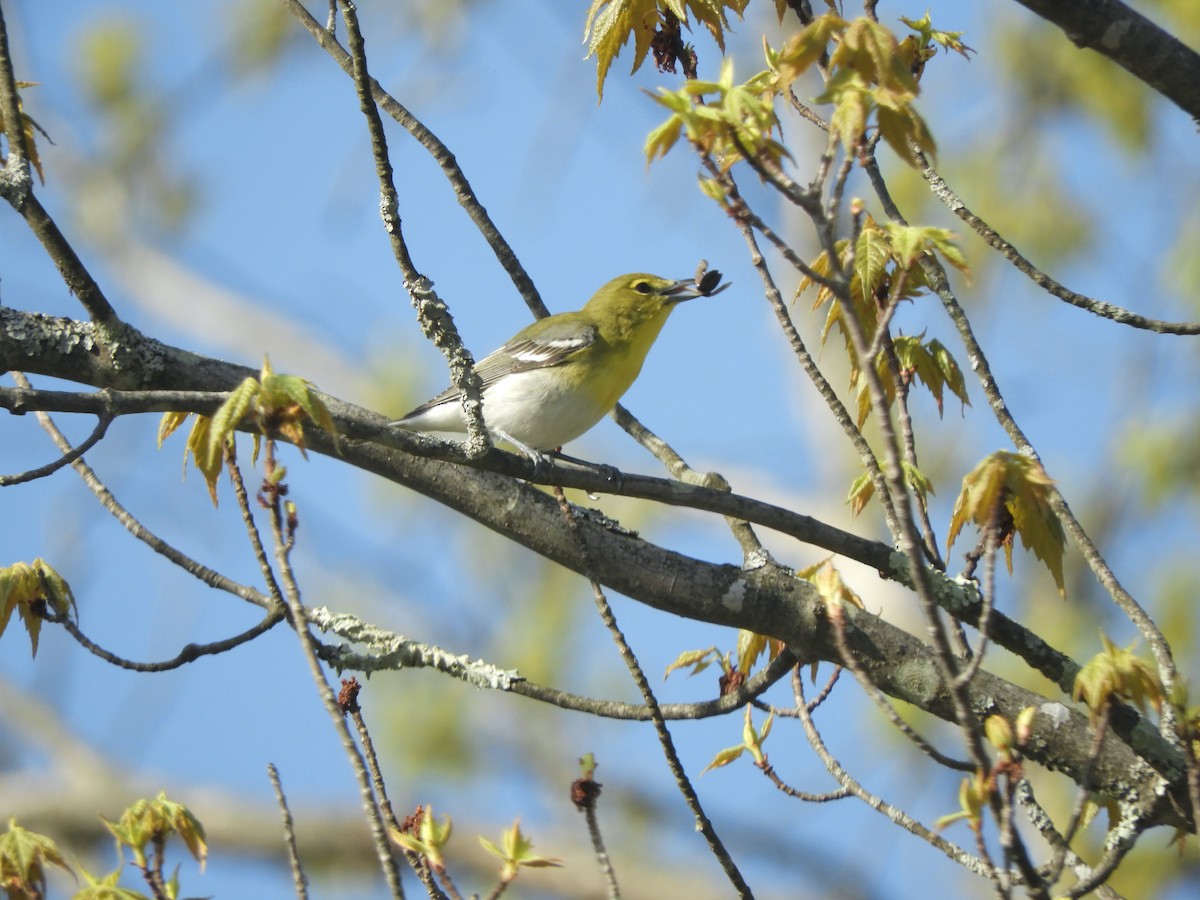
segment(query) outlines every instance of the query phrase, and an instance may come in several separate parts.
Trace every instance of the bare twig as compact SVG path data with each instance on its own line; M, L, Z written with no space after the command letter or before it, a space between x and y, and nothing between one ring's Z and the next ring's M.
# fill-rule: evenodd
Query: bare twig
M137 662L118 655L91 641L66 614L47 619L60 625L86 650L101 659L119 668L144 673L153 673L173 670L203 657L227 652L256 638L270 630L284 618L282 611L271 610L259 623L236 635L220 640L201 644L189 643L173 658L156 662Z
M601 786L594 778L594 766L588 766L581 777L571 784L571 799L575 806L584 814L587 827L597 862L604 878L609 900L620 900L621 895L611 859L607 851L597 816L597 801L601 793ZM588 760L594 759L589 755Z
M269 763L267 767L269 778L274 789L281 813L285 842L288 854L296 896L301 900L308 900L308 881L301 864L297 846L292 816L280 780L277 768L273 763Z
M364 40L359 24L355 4L343 1L343 17L346 24L352 60L352 74L363 114L366 120L380 188L380 212L395 258L403 276L424 333L444 354L449 364L451 382L460 393L466 418L468 456L477 458L491 451L491 439L483 420L482 382L474 369L474 360L462 342L446 304L435 292L431 281L416 268L404 239L397 195L383 124L372 91L372 82L367 69Z
M924 154L917 150L917 157L922 173L935 197L967 224L988 244L1036 284L1053 296L1099 317L1109 319L1119 324L1163 334L1186 335L1200 335L1200 322L1173 322L1146 317L1119 306L1072 291L1036 267L1008 241L969 208L965 203L947 184L942 176L932 168Z
M589 575L595 601L602 620L608 629L646 704L652 710L652 720L669 767L684 798L695 819L697 829L703 836L740 897L751 899L753 895L743 876L709 820L683 767L648 680L619 627L611 608L598 582ZM564 518L584 560L584 569L591 570L589 552L581 534L574 513L561 488L555 488L555 495Z
M102 439L113 419L112 415L103 414L99 417L93 432L77 446L62 454L59 459L40 467L13 475L0 475L0 488L28 482L50 475L79 458Z
M374 80L370 78L369 82L374 99L389 116L409 132L429 153L442 170L452 187L459 202L485 239L533 314L539 318L547 316L549 312L515 253L500 233L479 200L454 156L441 140ZM351 56L334 38L332 29L323 29L298 0L281 0L316 41L348 75L354 74Z
M386 791L386 786L372 740L358 701L360 685L356 678L342 679L342 688L338 695L338 703L344 714L349 715L355 726L373 786L381 815L388 828L396 832L401 831L401 825L395 815ZM427 894L434 900L446 900L446 896L437 884L429 867L418 853L404 848L403 853L410 866L425 887Z
M116 314L101 290L60 230L33 193L30 163L24 142L24 120L21 114L15 75L2 8L0 8L0 117L6 122L8 155L0 174L0 193L24 219L58 269L65 283L97 324L114 327L119 324Z
M293 626L319 696L334 725L359 786L362 806L372 834L378 860L393 896L403 900L404 892L365 764L318 659L315 640L310 632L299 590L291 565L290 556L295 537L294 513L289 512L285 519L281 495L283 487L268 478L275 467L274 441L267 439L264 456L264 493L259 496L269 512L275 547L275 556ZM230 455L226 461L239 503L251 531L255 531L252 516L248 515L248 495L235 459ZM274 571L264 571L264 577L270 582L275 580Z
M808 710L804 696L802 680L795 671L792 678L793 689L797 698L796 709L810 744L830 774L839 784L848 789L859 799L894 823L925 841L952 860L978 875L991 878L994 868L988 861L972 854L916 821L901 809L890 804L880 797L865 790L859 782L845 770L828 749Z

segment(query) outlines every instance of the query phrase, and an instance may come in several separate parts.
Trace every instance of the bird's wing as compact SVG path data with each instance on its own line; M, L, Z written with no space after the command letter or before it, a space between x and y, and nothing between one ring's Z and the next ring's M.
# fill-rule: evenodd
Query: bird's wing
M483 390L510 374L559 365L597 340L597 331L594 325L576 320L568 313L553 317L554 321L542 320L536 332L530 335L528 328L520 332L504 345L477 363L474 370L482 382ZM458 400L458 389L450 387L409 413L407 418L452 400Z
M597 331L594 325L574 320L565 316L558 316L551 320L543 320L543 326L532 335L522 331L502 347L477 364L476 371L483 381L485 387L508 374L559 365L597 340Z

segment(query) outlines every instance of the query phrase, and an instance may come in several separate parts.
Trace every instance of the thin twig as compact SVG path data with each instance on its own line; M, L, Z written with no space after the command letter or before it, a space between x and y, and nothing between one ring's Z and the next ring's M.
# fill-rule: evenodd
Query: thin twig
M393 897L403 900L404 892L365 764L318 659L314 638L310 632L298 585L290 561L290 555L295 539L295 527L291 514L285 519L281 501L282 485L268 479L275 468L274 441L269 439L265 442L264 465L265 477L263 498L269 514L275 546L275 556L293 626L319 696L334 725L359 786L362 805L370 828L377 856ZM235 460L228 468L244 517L249 506L246 489ZM264 578L273 582L274 572L264 572ZM247 518L254 530L252 517Z
M782 780L772 765L765 759L758 767L777 789L790 798L812 803L825 803L853 797L854 793L849 787L843 786L833 791L821 793L813 793L800 790L789 785Z
M344 714L349 715L355 726L366 762L381 815L388 828L395 832L401 831L401 825L395 815L387 794L386 785L375 749L358 701L361 686L355 678L342 679L342 688L338 695L338 703ZM429 867L418 853L403 848L404 855L411 868L424 885L429 896L435 900L446 900L446 896L437 884Z
M434 291L432 282L415 267L404 238L397 194L383 124L372 91L372 81L367 68L365 45L354 2L343 2L343 17L346 24L352 64L352 73L362 112L366 121L380 189L380 213L392 250L417 313L423 332L445 356L449 365L451 383L459 391L466 420L467 434L466 449L469 457L485 456L493 447L483 419L482 382L474 369L474 360L460 338L447 305Z
M855 658L846 640L844 615L840 605L834 604L827 607L827 616L833 627L834 638L845 668L849 669L868 696L884 714L896 729L907 738L919 749L940 765L956 771L975 772L977 767L974 763L955 759L944 754L927 741L901 717L894 707L874 684Z
M974 855L922 825L902 810L885 801L880 797L865 790L859 782L845 770L828 749L808 710L804 696L802 680L795 671L792 678L793 689L797 697L796 708L807 738L829 773L839 784L847 788L859 799L894 823L925 841L954 861L975 874L991 878L995 870L989 861Z
M1088 865L1072 850L1055 827L1050 816L1035 798L1032 787L1027 779L1021 779L1016 784L1015 797L1025 810L1030 821L1047 842L1052 849L1062 852L1065 861L1077 878L1089 878L1092 873L1092 867ZM1121 894L1105 883L1095 888L1095 895L1102 900L1124 900ZM1047 883L1053 885L1053 878L1048 878Z
M104 437L113 419L112 415L101 414L93 431L83 442L61 455L59 459L37 468L13 475L0 475L0 487L6 487L29 482L50 475L79 458Z
M200 644L190 643L185 645L175 657L157 662L138 662L118 655L95 643L82 633L78 626L65 614L46 619L60 625L86 650L104 661L122 669L144 673L155 673L173 670L203 657L224 653L255 639L270 630L285 618L281 610L272 610L254 626L236 635L217 641Z
M446 176L458 200L491 248L494 254L535 317L541 318L550 314L517 256L492 221L453 155L440 139L374 80L369 80L374 99L388 115L404 128L427 150ZM348 75L354 74L351 55L336 41L332 29L323 29L298 0L281 0L316 41Z
M592 576L587 576L592 587L594 599L603 622L609 631L646 704L652 710L652 720L669 767L680 791L693 814L697 829L703 836L740 897L749 898L753 895L739 869L720 839L703 809L695 790L683 767L648 680L619 627L611 608L598 582ZM561 488L555 488L555 496L571 533L576 541L587 572L592 569L589 552L581 534L574 513Z
M601 785L594 779L594 757L590 755L585 759L579 761L586 766L583 775L571 784L571 799L575 806L583 813L597 862L604 878L609 900L620 900L621 895L613 865L607 850L599 824L597 813L597 801L601 794Z
M182 569L211 587L224 591L268 610L272 608L273 601L255 589L237 582L189 557L150 531L119 502L86 462L81 457L70 464L98 500L132 535ZM47 413L39 410L36 415L40 424L63 454L69 452L71 445ZM22 390L28 393L36 393L22 373L12 372L13 376Z
M302 868L295 835L293 819L280 780L277 768L272 762L267 767L269 778L273 787L280 808L284 833L296 896L301 900L308 900L308 880Z
M1150 318L1113 304L1072 291L1036 267L1008 241L986 222L967 207L965 203L947 184L942 176L932 168L924 154L919 149L916 153L918 165L933 194L949 209L972 228L982 239L1037 285L1056 298L1099 317L1108 319L1118 324L1162 334L1185 335L1200 335L1200 322L1175 322Z
M752 702L788 673L795 664L795 658L786 650L766 667L746 681L734 692L713 700L686 704L661 704L656 707L663 720L696 720L730 714ZM506 690L566 709L583 711L595 716L624 720L646 721L654 719L654 711L648 704L633 704L581 696L520 679L512 683Z
M627 433L665 465L672 476L682 482L725 492L731 492L731 486L723 476L716 472L699 472L688 465L684 458L662 439L648 428L622 405L618 403L612 412L612 417ZM743 519L725 516L727 524L742 550L744 565L748 567L764 564L770 557L750 523Z
M30 162L24 139L24 119L21 113L17 84L2 7L0 7L0 118L6 123L8 154L0 174L0 193L24 219L58 269L68 288L79 300L94 322L105 325L116 325L118 321L115 311L70 244L34 194Z
M1088 803L1092 801L1091 782L1095 767L1098 762L1108 733L1112 710L1111 705L1106 703L1102 708L1094 725L1087 763L1081 775L1075 801L1067 827L1062 836L1062 848L1069 848L1082 822ZM1065 849L1060 849L1051 861L1048 883L1054 884L1059 878L1066 859Z

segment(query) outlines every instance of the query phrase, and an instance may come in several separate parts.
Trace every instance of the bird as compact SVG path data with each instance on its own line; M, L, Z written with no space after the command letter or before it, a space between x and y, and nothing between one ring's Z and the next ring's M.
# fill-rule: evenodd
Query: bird
M545 461L544 451L556 451L591 428L612 409L638 376L646 357L671 312L683 301L719 293L730 285L718 285L722 275L702 262L694 278L673 280L646 273L630 273L616 277L600 288L580 310L550 315L523 328L506 343L474 366L481 381L484 423L492 439L508 441L537 464ZM466 432L466 418L458 390L450 387L391 424L404 430L426 432Z

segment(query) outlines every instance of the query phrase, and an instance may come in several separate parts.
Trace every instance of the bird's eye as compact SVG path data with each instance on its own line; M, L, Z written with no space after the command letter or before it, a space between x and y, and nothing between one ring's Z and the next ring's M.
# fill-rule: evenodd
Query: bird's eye
M650 294L653 290L652 286L646 281L639 281L634 285L634 289L641 294Z

